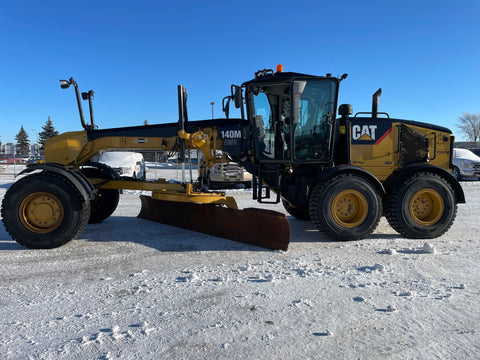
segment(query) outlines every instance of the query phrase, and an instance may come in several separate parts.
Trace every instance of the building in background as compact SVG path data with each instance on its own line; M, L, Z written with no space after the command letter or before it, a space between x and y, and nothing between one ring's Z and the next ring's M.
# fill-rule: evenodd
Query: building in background
M2 150L0 150L2 154L14 154L15 146L15 144L13 143L7 143L3 144L2 142L1 149Z
M3 142L0 147L0 154L16 154L17 152L15 149L16 144L12 143L7 143L3 144ZM40 145L38 144L31 144L30 147L29 155L38 155L40 150Z

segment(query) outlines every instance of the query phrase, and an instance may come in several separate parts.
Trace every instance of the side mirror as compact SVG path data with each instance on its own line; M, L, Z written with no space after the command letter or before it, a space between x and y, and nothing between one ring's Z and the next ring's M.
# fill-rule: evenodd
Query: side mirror
M60 85L62 89L68 89L70 86L70 81L66 80L60 80Z
M307 82L308 81L293 81L293 86L289 87L294 90L292 91L293 101L297 110L292 113L292 124L295 125L298 123L299 117L299 106L300 100L305 89Z
M293 95L299 99L303 93L307 83L306 81L295 81L293 85Z
M222 109L225 114L227 120L228 118L229 120L229 111L230 101L232 97L231 96L227 96L223 98L222 103Z
M234 99L235 107L237 108L241 108L243 104L242 90L240 86L232 85L232 90Z

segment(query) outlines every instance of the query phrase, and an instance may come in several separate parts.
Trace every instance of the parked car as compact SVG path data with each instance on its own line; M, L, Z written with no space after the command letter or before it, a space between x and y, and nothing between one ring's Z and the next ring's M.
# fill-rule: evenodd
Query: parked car
M14 157L10 157L6 159L7 164L16 164L23 163L24 161L22 157L18 156L12 156Z
M25 162L26 164L39 163L40 161L44 161L44 157L41 155L32 155L28 157Z
M249 173L242 167L236 163L232 162L226 163L218 163L208 170L207 175L207 186L211 189L215 189L228 187L237 184L244 184L245 188L250 188L252 183L252 175Z
M473 152L475 155L480 156L480 148L470 148L469 150Z
M466 149L454 148L453 151L453 158L452 160L453 164L452 175L456 177L459 181L460 180L465 177L473 177L480 178L480 157L476 155L471 151Z
M119 176L137 179L146 180L146 168L144 159L142 153L130 152L105 152L99 158L98 162L103 163L109 166L114 169Z
M216 189L229 188L237 184L244 184L245 188L251 188L252 184L252 175L249 173L241 166L237 163L228 161L228 156L218 149L215 154L217 161L221 159L227 162L221 162L215 163L210 169L209 167L203 177L203 181L210 190ZM204 155L200 152L198 156L199 161L204 161Z

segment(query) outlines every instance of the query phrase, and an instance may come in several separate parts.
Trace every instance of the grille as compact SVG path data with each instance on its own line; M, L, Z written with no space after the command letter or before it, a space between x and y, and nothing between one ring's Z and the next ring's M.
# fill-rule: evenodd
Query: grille
M122 168L113 168L114 171L119 175L123 175L123 171Z
M477 162L473 164L474 172L475 175L480 175L480 162Z

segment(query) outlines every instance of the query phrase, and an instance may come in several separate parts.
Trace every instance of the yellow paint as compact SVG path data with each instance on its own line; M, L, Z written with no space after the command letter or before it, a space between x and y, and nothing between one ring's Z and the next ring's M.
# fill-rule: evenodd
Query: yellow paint
M375 175L380 181L384 181L392 172L400 166L399 161L399 128L402 124L393 122L392 125L392 131L377 144L350 144L350 164L361 167ZM451 135L450 133L414 126L410 125L404 125L412 128L425 136L429 138L429 156L428 164L434 165L446 169L450 169L450 155Z
M44 150L45 162L49 163L57 163L65 165L74 164L83 148L88 144L86 131L79 131L77 132L68 132L46 140Z

